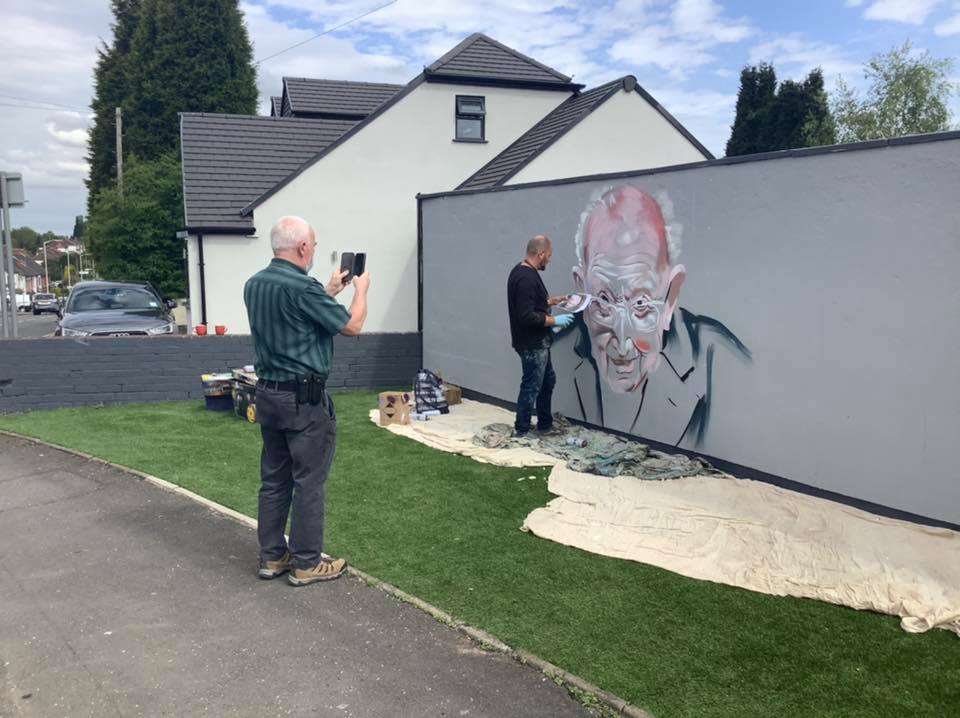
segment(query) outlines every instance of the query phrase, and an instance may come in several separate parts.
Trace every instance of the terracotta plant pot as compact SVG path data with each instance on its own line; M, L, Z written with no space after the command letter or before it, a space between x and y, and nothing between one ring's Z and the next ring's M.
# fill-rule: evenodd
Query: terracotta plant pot
M199 336L205 336L207 333L207 326L203 324L195 326L195 333Z
M216 325L215 327L215 331L217 335L221 335L221 336L227 333L227 328L223 325Z

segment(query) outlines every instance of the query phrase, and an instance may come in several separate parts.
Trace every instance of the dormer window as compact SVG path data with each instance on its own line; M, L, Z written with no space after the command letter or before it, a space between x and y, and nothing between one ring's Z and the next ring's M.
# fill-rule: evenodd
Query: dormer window
M467 142L485 142L485 98L481 96L458 96L456 97L455 140Z

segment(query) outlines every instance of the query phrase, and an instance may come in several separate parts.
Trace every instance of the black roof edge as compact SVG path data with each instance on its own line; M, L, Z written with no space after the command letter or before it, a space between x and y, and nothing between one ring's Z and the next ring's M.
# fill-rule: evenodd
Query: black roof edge
M902 137L778 151L731 157L717 158L711 160L652 168L588 175L474 189L455 190L431 193L417 193L417 199L431 199L455 196L500 192L539 187L571 184L589 181L612 180L638 176L644 176L711 167L715 167L791 158L798 158L874 149L884 147L920 144L953 140L960 140L960 129L942 132L903 136Z
M716 159L714 155L691 133L674 117L647 91L639 84L634 76L633 80L635 87L635 91L639 94L686 139L709 160Z
M326 147L304 163L293 172L277 183L269 190L256 198L239 211L241 216L249 216L256 207L283 188L306 170L335 149L343 144L355 134L371 123L382 114L413 91L417 87L424 82L424 75L420 74L410 82L400 91L384 102L371 113Z
M586 112L581 114L576 120L554 136L537 151L497 182L495 186L501 185L517 174L558 140L617 92L618 84L622 89L627 87L627 79L633 76L627 76L592 88L588 92L600 89L608 85L610 86L608 94ZM565 104L580 96L579 92L562 102L536 123L513 142L460 184L457 189L465 185L478 175L488 166L517 144L521 142L527 133L560 109Z
M186 173L184 169L184 154L183 129L184 117L186 113L182 112L178 112L179 134L179 147L180 163L181 189L183 205L183 216L185 222L189 221L187 209L187 196Z
M568 83L572 81L572 78L512 48L505 45L483 33L476 32L470 35L449 51L425 68L432 71L438 68L458 54L464 49L478 39L482 39L490 43L522 60L534 65L563 81Z
M427 82L452 84L479 85L514 88L543 90L578 91L582 90L585 85L568 81L564 82L557 82L496 78L480 75L466 75L438 72L425 68L424 75Z
M354 122L360 121L366 117L371 113L347 113L325 112L307 112L299 111L296 118L286 117L283 119L302 119L335 120Z
M245 236L249 236L254 234L256 230L253 226L243 228L233 227L227 227L220 225L204 225L188 225L184 227L182 231L185 231L190 234L232 234Z

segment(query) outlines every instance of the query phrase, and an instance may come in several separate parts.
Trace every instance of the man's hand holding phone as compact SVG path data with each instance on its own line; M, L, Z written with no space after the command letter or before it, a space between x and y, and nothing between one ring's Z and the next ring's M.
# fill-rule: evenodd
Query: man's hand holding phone
M338 295L346 286L345 279L349 272L341 269L335 269L329 281L325 286L325 290L329 296L334 297Z
M366 294L369 288L370 282L369 271L364 271L364 273L353 278L353 283L355 290L359 293Z

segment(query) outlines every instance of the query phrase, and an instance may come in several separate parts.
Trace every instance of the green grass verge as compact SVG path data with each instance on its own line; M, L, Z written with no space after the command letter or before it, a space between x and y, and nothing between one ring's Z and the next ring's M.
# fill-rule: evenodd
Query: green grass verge
M544 470L498 468L433 450L375 427L366 417L376 395L360 392L338 394L339 445L328 487L327 552L345 556L353 565L602 687L660 717L749 716L932 716L957 715L960 704L960 641L943 630L915 636L902 632L896 619L805 600L778 598L686 578L654 567L592 555L525 534L518 529L527 513L549 501ZM255 517L260 443L257 427L190 401L118 407L67 409L0 417L0 427L65 445L160 477Z

